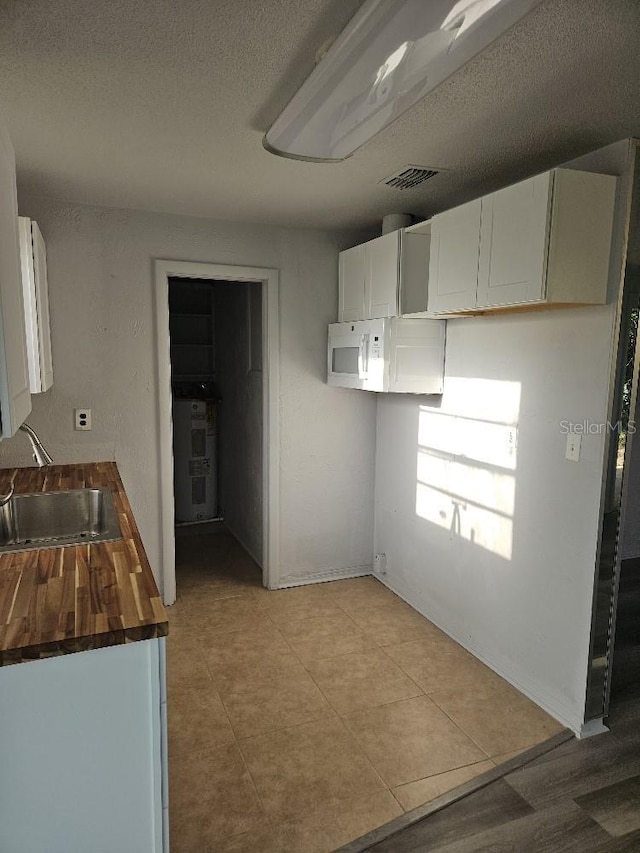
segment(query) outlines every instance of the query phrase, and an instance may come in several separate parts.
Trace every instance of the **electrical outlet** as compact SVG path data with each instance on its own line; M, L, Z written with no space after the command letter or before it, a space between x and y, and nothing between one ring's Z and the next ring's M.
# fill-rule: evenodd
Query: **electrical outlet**
M580 460L581 441L582 435L574 433L568 433L567 438L565 456L567 460L576 462Z
M74 410L75 420L75 429L78 430L87 431L92 429L91 409L83 408L77 408Z
M387 558L385 553L379 553L374 556L374 570L378 573L383 575L387 573Z

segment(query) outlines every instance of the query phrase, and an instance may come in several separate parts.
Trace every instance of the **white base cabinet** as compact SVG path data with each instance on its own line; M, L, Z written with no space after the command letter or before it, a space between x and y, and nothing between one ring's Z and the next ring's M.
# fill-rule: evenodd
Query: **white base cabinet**
M31 394L40 393L49 389L53 383L53 371L46 258L46 245L36 222L26 217L19 217L19 232L27 351Z
M1 667L0 670L0 850L17 853L168 853L167 825L164 637Z
M432 243L429 270L429 311L436 314L530 305L603 304L606 300L610 247L616 186L616 177L566 169L555 169L433 217L431 224Z

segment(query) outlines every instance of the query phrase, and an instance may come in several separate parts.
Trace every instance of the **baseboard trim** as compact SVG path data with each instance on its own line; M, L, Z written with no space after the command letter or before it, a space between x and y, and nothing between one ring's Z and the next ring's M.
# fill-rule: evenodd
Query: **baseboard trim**
M361 577L373 574L371 565L364 566L357 566L323 570L309 573L291 574L280 577L278 588L287 588L305 585L312 583L317 583Z
M315 583L354 578L371 575L373 572L371 564L333 569L328 569L310 573L290 574L279 578L278 585L272 589L283 589ZM229 522L225 519L224 524L229 532L252 558L260 568L263 568L262 562Z
M608 732L609 728L603 723L603 716L583 723L577 735L578 739L584 739Z

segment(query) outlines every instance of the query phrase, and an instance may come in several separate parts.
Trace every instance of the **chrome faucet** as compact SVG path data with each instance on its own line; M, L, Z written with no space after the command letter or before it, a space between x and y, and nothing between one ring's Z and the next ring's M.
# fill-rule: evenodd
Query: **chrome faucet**
M52 464L53 460L42 444L37 434L33 428L24 422L19 429L26 433L31 443L34 460L40 468ZM9 491L5 494L0 496L0 507L8 503L14 495L14 482L17 471L17 468L11 480Z
M0 496L0 507L4 506L10 501L13 496L14 492L14 486L15 472L10 483L10 490L5 494Z
M20 425L19 429L27 434L32 446L34 460L40 468L52 464L53 460L42 444L37 434L33 428L26 423Z

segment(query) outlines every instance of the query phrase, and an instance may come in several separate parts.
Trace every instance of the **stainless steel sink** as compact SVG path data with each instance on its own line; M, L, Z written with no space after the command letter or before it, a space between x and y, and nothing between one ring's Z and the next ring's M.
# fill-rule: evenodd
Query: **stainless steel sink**
M111 492L108 488L86 488L52 492L19 494L13 495L7 503L0 507L0 553L4 552L108 541L122 538Z

